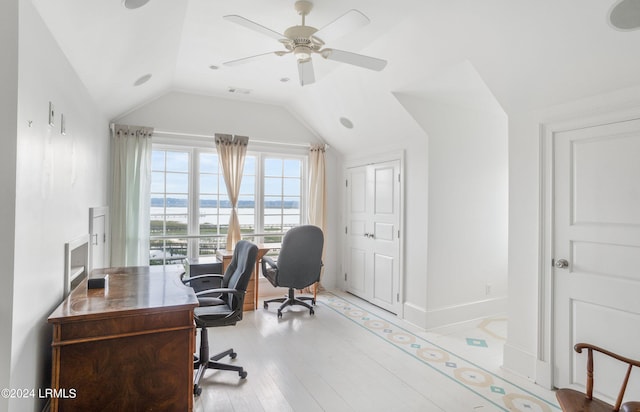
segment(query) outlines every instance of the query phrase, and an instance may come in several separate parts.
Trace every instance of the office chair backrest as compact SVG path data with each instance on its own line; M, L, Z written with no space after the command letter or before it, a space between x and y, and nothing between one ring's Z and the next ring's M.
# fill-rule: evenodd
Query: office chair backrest
M222 287L244 291L246 291L252 273L255 267L258 250L257 245L245 240L241 240L236 244L232 258L225 272L222 282ZM233 298L233 294L227 294L225 300L229 303L231 307L235 309L239 302L235 299L232 303L229 299Z
M321 229L316 226L310 225L305 225L291 228L285 235L283 239L277 261L278 270L277 281L278 285L300 289L304 288L319 280L322 264L322 256L324 237Z

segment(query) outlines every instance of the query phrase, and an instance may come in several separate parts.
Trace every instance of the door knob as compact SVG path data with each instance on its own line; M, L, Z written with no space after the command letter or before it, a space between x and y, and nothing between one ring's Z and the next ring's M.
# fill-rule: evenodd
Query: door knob
M569 267L569 262L565 259L560 259L555 262L555 267L561 269L563 269Z

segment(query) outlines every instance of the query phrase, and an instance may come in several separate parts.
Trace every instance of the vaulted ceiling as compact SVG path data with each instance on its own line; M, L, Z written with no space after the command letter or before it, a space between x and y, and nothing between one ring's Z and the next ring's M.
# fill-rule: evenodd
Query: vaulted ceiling
M300 18L294 9L294 0L150 0L145 6L132 10L125 8L120 0L33 0L43 19L91 94L109 117L113 118L170 91L181 91L283 105L293 111L321 135L347 133L336 121L341 116L349 117L357 125L379 113L394 111L401 106L394 102L393 92L425 97L498 103L508 113L542 107L607 91L640 84L640 30L620 31L610 26L607 16L615 0L548 0L526 1L502 0L317 0L305 24L321 28L349 10L357 9L370 18L369 24L332 42L331 47L385 59L389 62L383 71L377 72L313 56L316 78L315 84L300 87L295 58L291 54L280 57L273 54L241 66L227 67L224 62L248 56L284 49L279 41L223 19L224 15L239 15L281 33L288 27L300 24ZM464 82L470 78L468 67L472 67L493 96L477 97L478 87ZM153 75L145 84L134 86L136 80L147 74ZM230 88L251 90L250 94L230 93ZM466 73L460 82L447 73Z

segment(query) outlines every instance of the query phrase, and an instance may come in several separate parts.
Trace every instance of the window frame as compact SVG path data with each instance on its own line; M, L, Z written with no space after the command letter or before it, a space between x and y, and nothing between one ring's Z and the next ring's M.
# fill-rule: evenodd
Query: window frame
M200 194L200 153L218 153L211 138L202 139L166 136L155 138L152 143L152 150L159 150L183 152L188 152L189 156L188 209L187 207L188 218L187 237L188 241L187 252L187 257L199 257L200 221L200 208L199 204ZM308 148L299 145L251 143L245 155L256 157L255 169L254 196L255 200L254 209L254 234L264 234L264 200L265 158L276 158L284 160L301 160L300 225L306 224L308 220L307 206L308 202ZM264 236L254 236L254 242L263 244Z

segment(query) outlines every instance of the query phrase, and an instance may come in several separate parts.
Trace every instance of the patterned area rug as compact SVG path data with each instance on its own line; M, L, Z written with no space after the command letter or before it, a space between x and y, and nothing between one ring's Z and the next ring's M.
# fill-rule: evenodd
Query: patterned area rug
M487 401L501 411L544 412L560 411L558 406L507 380L461 357L439 345L417 335L389 321L375 315L354 303L332 294L325 294L318 302L357 324L399 350L408 354L426 366L436 371ZM467 344L473 346L481 346L486 345L485 340L467 338Z

